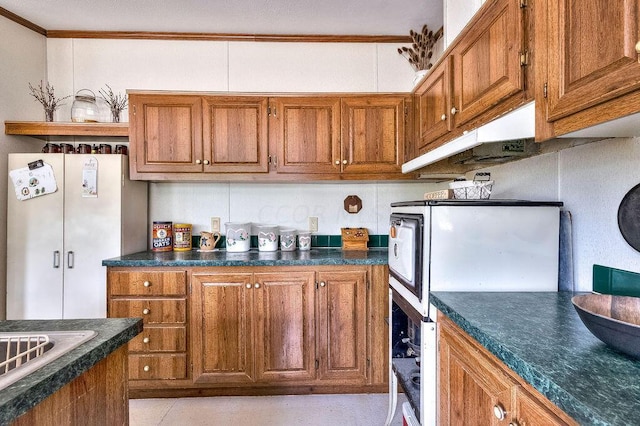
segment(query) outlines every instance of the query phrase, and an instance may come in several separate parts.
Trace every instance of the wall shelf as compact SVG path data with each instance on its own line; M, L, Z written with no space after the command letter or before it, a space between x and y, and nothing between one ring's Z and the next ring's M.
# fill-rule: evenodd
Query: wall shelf
M20 121L5 121L5 134L10 135L21 135L37 137L42 139L46 139L51 136L81 136L104 137L129 137L129 123L86 123L64 122L42 122Z

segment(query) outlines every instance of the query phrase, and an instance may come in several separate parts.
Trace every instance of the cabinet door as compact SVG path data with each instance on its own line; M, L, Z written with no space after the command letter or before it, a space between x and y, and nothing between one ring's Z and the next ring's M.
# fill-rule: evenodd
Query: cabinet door
M478 426L508 424L514 405L515 394L517 383L499 370L496 366L483 356L453 330L445 326L440 326L439 359L439 424L456 425L461 424ZM504 412L504 419L500 421L493 411Z
M277 154L277 173L338 173L340 169L340 106L338 98L326 97L306 97L304 98L270 98L270 120L272 127L271 136L275 143Z
M287 273L255 273L254 298L256 329L255 351L256 365L256 378L261 381L271 382L293 380L310 380L315 378L314 311L314 293L315 285L313 272L293 272Z
M339 271L335 272L319 272L318 277L319 284L317 292L318 334L317 340L319 368L319 380L335 380L341 383L364 384L367 378L366 370L367 356L366 333L367 322L366 299L367 276L366 271Z
M129 100L131 113L130 134L130 149L132 156L131 167L133 171L142 172L202 172L202 165L196 161L202 159L202 105L200 96L180 95L139 95L131 94Z
M523 25L524 14L521 10L519 0L496 0L491 6L483 8L484 13L477 22L454 49L454 87L455 97L454 108L450 112L455 115L455 126L459 126L478 116L489 108L522 91L524 81L520 63L523 40Z
M435 146L431 146L434 140L448 133L451 129L450 111L452 104L452 97L453 93L452 82L453 61L450 55L436 67L431 70L429 75L416 91L417 102L418 138L418 154L424 153L426 149L435 148Z
M377 97L343 98L341 102L342 126L341 142L342 148L341 159L342 171L346 173L392 173L401 172L401 167L404 157L404 126L405 122L404 103L404 98L399 96Z
M252 273L235 273L233 274L193 274L191 278L192 288L190 311L190 324L192 348L193 374L194 382L199 383L213 382L218 383L249 383L254 381L254 358L253 354L254 340L252 309L253 286Z
M267 97L233 97L213 96L204 98L203 139L204 171L213 173L230 172L268 172L268 137L267 114Z
M547 43L548 49L548 99L547 120L553 121L640 88L640 65L635 45L640 39L640 31L638 20L640 2L636 0L589 0L577 2L563 1L547 1L549 30Z
M554 409L548 406L549 402L544 403L522 389L518 387L516 402L517 424L524 426L534 425L539 426L556 426L575 425L575 422L558 409Z

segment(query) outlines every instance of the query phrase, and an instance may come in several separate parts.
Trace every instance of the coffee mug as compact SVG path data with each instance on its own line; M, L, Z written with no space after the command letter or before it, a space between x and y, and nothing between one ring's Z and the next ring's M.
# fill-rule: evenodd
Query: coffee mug
M215 247L218 241L220 240L221 236L219 232L212 232L202 231L201 234L199 246L201 251L212 251Z

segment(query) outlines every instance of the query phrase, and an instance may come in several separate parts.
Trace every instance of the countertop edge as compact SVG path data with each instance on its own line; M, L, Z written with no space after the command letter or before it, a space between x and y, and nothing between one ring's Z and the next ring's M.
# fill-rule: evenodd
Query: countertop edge
M550 401L572 418L581 424L599 425L606 426L611 423L603 420L586 405L577 399L569 392L551 380L542 372L501 344L483 331L474 325L445 302L438 298L437 292L431 292L429 302L450 319L492 354L501 361L519 377L534 388Z
M142 331L143 324L141 318L121 319L128 324L113 335L100 336L100 330L96 330L99 334L92 339L54 360L48 364L1 390L2 393L8 392L12 395L0 404L0 425L8 424L84 373L117 349L125 344ZM52 331L67 330L90 329L90 327L77 328L69 328L62 326L58 328L51 326L43 329ZM64 324L64 320L59 320L60 324ZM51 324L51 320L42 322ZM33 381L26 386L27 381Z

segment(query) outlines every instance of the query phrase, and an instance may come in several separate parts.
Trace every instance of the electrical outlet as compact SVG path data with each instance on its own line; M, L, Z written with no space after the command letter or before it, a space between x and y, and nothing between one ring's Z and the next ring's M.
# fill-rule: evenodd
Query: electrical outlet
M211 217L211 232L220 232L220 217Z
M308 227L310 232L318 232L318 217L309 217L308 220Z

